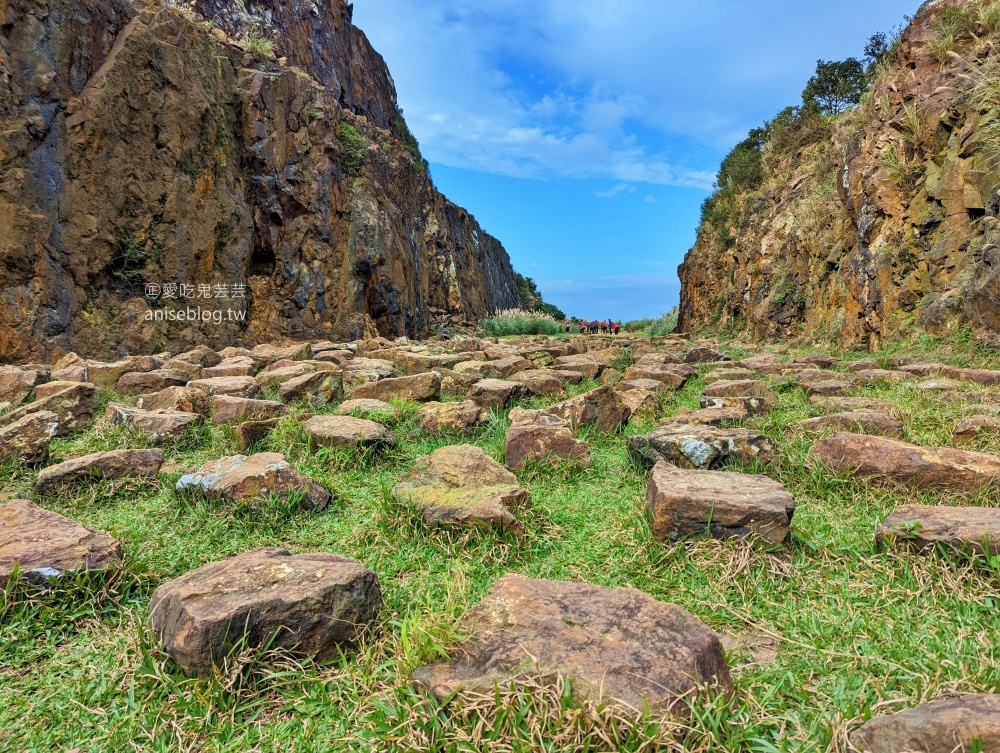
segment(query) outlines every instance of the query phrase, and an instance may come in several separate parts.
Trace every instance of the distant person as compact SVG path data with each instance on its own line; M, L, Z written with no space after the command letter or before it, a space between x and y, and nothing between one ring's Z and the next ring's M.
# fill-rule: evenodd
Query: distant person
M598 322L597 320L593 320L590 324L590 333L592 334L596 334L598 330Z
M579 334L581 335L585 334L587 327L586 323L582 320L580 320L579 323Z
M620 323L614 323L613 330L614 335L619 335L620 329Z

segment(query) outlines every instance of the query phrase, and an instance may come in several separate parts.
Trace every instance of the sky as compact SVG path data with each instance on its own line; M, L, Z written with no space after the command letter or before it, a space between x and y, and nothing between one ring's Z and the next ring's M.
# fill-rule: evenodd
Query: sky
M476 217L485 230L502 241L516 271L535 280L544 297L572 317L626 320L658 316L677 304L680 289L676 269L694 240L702 201L709 194L721 160L747 132L797 102L818 61L860 57L869 35L896 27L919 6L918 0L754 0L355 0L354 20L387 61L409 127L419 141L437 188Z

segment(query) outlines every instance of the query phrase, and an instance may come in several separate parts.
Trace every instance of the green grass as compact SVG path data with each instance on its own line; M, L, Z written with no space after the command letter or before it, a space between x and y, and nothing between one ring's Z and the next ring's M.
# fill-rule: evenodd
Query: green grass
M844 751L847 732L872 715L893 711L945 691L1000 691L1000 562L935 553L876 552L872 542L876 525L891 509L905 502L998 505L996 495L923 494L830 474L810 461L810 439L793 428L796 421L819 413L796 386L783 382L780 410L745 423L778 441L778 459L763 471L794 491L797 506L787 547L744 541L691 540L666 547L652 540L643 512L647 472L628 457L624 435L651 430L653 421L629 425L621 435L582 434L593 445L591 469L528 470L518 475L532 497L523 543L502 534L448 533L428 529L388 492L417 456L458 441L472 442L500 460L508 421L502 414L466 436L429 436L416 423L417 406L400 403L401 416L389 423L398 447L379 453L309 448L300 428L311 408L296 404L260 449L283 452L302 472L331 488L338 500L322 515L291 508L275 500L240 507L182 498L172 488L181 472L237 450L231 430L209 424L166 446L169 467L156 481L103 483L39 500L42 505L120 538L127 554L122 573L60 584L49 592L16 583L0 592L0 750L311 751L315 750L582 751L664 749L726 751ZM720 632L741 638L748 648L728 653L736 686L735 700L700 704L684 728L658 727L652 719L574 702L564 688L519 687L446 711L412 689L407 678L416 665L444 656L462 637L459 619L501 574L512 571L535 577L584 580L610 587L630 585L682 606ZM217 676L188 680L159 650L145 623L150 594L158 583L215 560L261 545L342 552L377 571L386 601L377 626L361 646L324 665L267 650L236 650ZM860 390L894 403L912 442L946 445L962 407L899 385ZM144 444L141 437L110 429L101 418L84 434L53 442L53 462L88 451ZM927 342L924 353L960 365L997 365L997 355L968 344ZM32 497L31 473L11 462L0 468L6 495ZM667 414L698 405L701 378L663 400ZM981 439L972 449L1000 453L1000 438ZM548 401L534 397L520 404L540 408ZM573 395L595 386L592 382L570 388Z
M493 316L482 320L479 324L479 328L485 335L496 337L523 335L556 335L564 332L564 327L549 315L541 312L518 309L509 309L497 313Z

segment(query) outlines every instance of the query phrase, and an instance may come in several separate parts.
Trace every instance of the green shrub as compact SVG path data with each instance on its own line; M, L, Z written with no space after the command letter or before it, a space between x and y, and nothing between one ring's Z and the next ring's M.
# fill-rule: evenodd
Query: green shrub
M351 178L356 178L362 173L367 159L367 153L368 141L358 132L354 126L346 122L341 122L340 127L341 138L344 148L343 168L346 175Z
M513 335L555 335L564 331L564 326L548 315L540 312L517 309L510 309L497 312L493 317L480 321L480 328L486 336L499 337Z
M648 335L652 337L665 336L675 332L677 327L679 311L677 306L652 322L647 329Z
M262 57L269 58L273 56L274 52L274 43L269 39L257 28L253 28L247 34L244 40L245 48L249 53Z
M424 173L429 175L429 164L427 160L423 158L417 138L411 132L405 120L402 108L397 105L395 117L393 121L393 129L404 146Z
M556 320L562 321L567 318L563 311L554 305L544 302L542 295L533 279L529 277L525 277L515 272L515 279L518 290L520 305L521 309L540 312L547 315Z

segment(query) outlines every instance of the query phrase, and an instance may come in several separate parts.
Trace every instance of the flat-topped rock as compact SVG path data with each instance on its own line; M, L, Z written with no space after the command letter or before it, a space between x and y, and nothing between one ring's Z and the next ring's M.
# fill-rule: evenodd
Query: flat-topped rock
M46 510L27 500L16 499L0 505L0 583L6 583L16 567L25 578L59 577L67 572L96 571L118 568L121 564L122 553L120 544L109 535L86 527L73 520Z
M332 415L322 415L310 418L303 426L303 430L315 445L323 447L338 447L347 448L377 446L393 447L396 440L390 431L380 424L370 420L350 416Z
M974 490L1000 483L1000 458L993 455L944 447L923 447L888 438L842 432L817 441L812 447L811 454L823 465L833 471L849 471L858 476L887 479L917 488L950 488L960 490Z
M61 486L89 480L135 478L154 478L165 458L161 449L122 449L110 451L92 453L67 460L39 471L34 480L34 488L40 493L47 493Z
M356 385L351 391L351 398L364 398L384 400L394 397L404 400L416 402L436 401L440 399L441 391L441 384L439 376L433 372L429 372L410 376L387 378Z
M268 419L285 415L288 409L286 405L278 401L247 398L225 395L212 395L211 402L214 420L218 425L235 421Z
M280 360L285 359L294 361L309 358L311 351L308 343L294 343L286 345L264 344L255 346L251 352L260 357L272 360Z
M576 371L584 375L585 378L592 379L596 379L607 365L594 356L589 354L577 354L570 355L560 356L554 359L553 365L559 369Z
M827 379L823 380L802 382L803 389L808 396L843 396L855 390L855 386L853 382L837 379Z
M442 393L447 393L459 395L466 395L473 385L478 382L480 378L476 375L467 374L463 374L447 369L442 368L433 370L441 381L441 387Z
M962 386L961 382L943 377L920 382L916 385L916 389L925 392L938 392L953 391L958 389Z
M318 371L317 367L313 364L300 361L296 362L279 361L262 369L254 378L255 383L260 389L282 384L291 379L302 376L312 374Z
M282 548L260 548L217 562L209 563L157 587L150 601L149 623L164 649L188 676L207 673L215 666L222 666L233 647L242 644L251 648L265 644L324 660L335 656L340 648L356 643L383 603L377 574L347 556L326 552L293 555Z
M178 354L174 358L193 364L204 367L210 367L215 366L223 360L223 357L210 347L203 344L184 352Z
M140 372L132 372L124 373L117 381L115 390L119 395L140 394L159 391L172 386L185 386L190 378L187 372L177 369L157 369L152 371Z
M428 455L419 457L414 461L413 468L393 489L393 496L400 502L412 504L420 510L425 523L432 526L487 528L497 527L517 536L523 536L523 527L514 514L529 503L529 493L520 487L516 477L479 448L471 445L453 445L440 448Z
M142 432L154 443L160 443L169 438L178 438L183 436L190 427L200 425L205 418L198 413L168 410L145 410L110 402L106 408L106 417L112 426L126 426Z
M46 370L15 366L0 366L0 402L7 402L14 406L19 405L31 395L36 386L50 380L50 372Z
M751 535L762 536L772 543L782 542L787 534L795 506L793 495L779 483L765 476L726 472L682 469L661 460L653 468L647 490L646 503L654 537L661 541L672 540L689 536L709 534L716 538L741 537Z
M50 411L58 416L57 436L64 436L86 429L91 422L96 400L96 387L90 383L64 382L52 382L42 386L49 388L43 396L28 404L24 404L0 416L0 426L9 425L33 413Z
M705 385L710 385L720 381L753 380L756 373L751 369L738 367L713 370L703 375L703 381Z
M248 456L244 455L228 456L206 463L195 472L181 476L176 485L177 490L202 494L208 499L244 502L259 500L273 494L283 498L299 493L304 495L302 505L307 508L319 512L326 508L331 500L331 495L323 486L311 480L299 472L280 453L259 453Z
M363 398L345 400L334 411L334 415L347 416L385 418L395 419L399 417L400 413L399 409L390 403L379 400Z
M718 467L733 458L748 464L758 459L763 464L771 461L775 447L774 442L768 437L744 428L723 428L705 424L689 424L667 423L646 434L630 436L627 441L629 449L633 454L651 464L665 461L683 468L709 469Z
M0 427L0 463L16 459L22 464L30 466L43 464L48 458L51 439L59 433L60 418L55 412L45 410L27 414L16 420Z
M546 412L560 417L566 420L574 431L584 426L594 426L600 432L615 431L628 422L631 415L630 410L612 385L605 385L543 409Z
M254 377L231 376L233 377L219 377L207 379L199 379L191 381L189 386L201 390L208 396L223 395L236 397L251 398L257 397L261 391L260 387Z
M832 412L847 412L865 409L880 411L891 415L895 409L895 405L883 400L864 397L834 397L816 395L809 398L809 404Z
M671 423L682 424L702 424L714 426L730 426L739 423L750 416L742 405L722 408L706 408L682 410L677 412L674 416L662 419L661 424Z
M176 358L171 358L163 363L163 370L172 371L182 371L186 373L189 380L200 378L202 375L202 367L198 365L189 363Z
M720 409L737 408L749 415L762 415L768 413L776 404L769 399L761 397L735 396L701 396L699 404L702 409Z
M911 374L917 377L930 377L940 375L943 369L948 369L947 365L936 362L920 362L920 363L901 365L897 369Z
M852 380L855 384L869 386L881 383L893 383L913 379L914 375L905 371L882 369L868 369L855 372L852 376Z
M703 391L704 397L754 397L763 399L776 406L780 403L777 395L766 383L756 380L720 380L706 386Z
M201 377L206 378L211 378L235 376L255 376L260 370L261 366L260 362L250 357L234 357L225 359L213 367L207 367L202 369Z
M981 693L942 698L918 704L911 708L892 714L875 717L850 734L851 749L860 753L952 753L976 750L986 753L1000 752L1000 694Z
M616 385L619 390L634 388L638 388L656 392L662 394L670 391L670 387L663 382L651 379L639 378L635 379L624 379Z
M458 353L437 353L439 354L409 352L405 351L397 354L394 360L396 365L410 375L428 372L440 368L449 368L460 362L468 360L467 354Z
M628 381L639 379L647 379L660 382L670 389L677 390L683 388L690 379L698 373L693 367L681 365L667 364L647 364L630 366L625 370L624 379Z
M462 402L428 402L423 405L418 415L418 422L425 431L436 433L445 431L456 432L467 431L488 420L490 416L490 411L483 408L470 399Z
M797 424L807 433L821 433L825 431L852 431L856 433L899 438L903 437L905 430L904 424L896 419L884 413L867 409L859 409L854 411L835 413L804 420Z
M521 470L529 463L546 463L552 466L565 462L571 462L586 468L590 463L590 451L587 442L574 439L568 420L540 411L528 411L516 408L510 411L511 424L505 438L505 465L512 470Z
M881 547L890 541L895 541L919 550L939 544L959 550L972 550L992 555L1000 554L1000 508L991 508L967 506L957 507L913 504L899 507L883 521L876 534L876 540Z
M828 369L834 365L841 363L840 359L828 354L815 353L793 358L793 363L798 363L811 365L823 369Z
M320 371L315 372L291 378L280 384L279 391L282 401L289 402L308 399L312 404L321 406L343 399L343 377L340 371Z
M956 425L952 433L953 441L957 444L966 444L972 442L982 435L995 435L1000 434L1000 417L987 415L974 415L961 419Z
M684 354L684 362L689 363L720 362L726 362L731 361L730 357L723 353L708 347L695 347L687 350Z
M632 708L685 716L689 710L683 700L703 691L704 685L715 686L720 693L728 693L732 686L720 639L710 628L676 605L661 602L634 588L607 589L593 584L534 579L509 573L495 582L481 601L464 616L463 626L470 639L455 652L450 662L440 661L414 670L414 681L441 701L462 692L492 695L496 686L504 688L528 679L551 687L560 677L568 679L575 697Z
M468 390L467 397L478 405L485 409L499 411L506 407L510 402L525 393L524 386L518 382L496 379L481 379Z
M972 382L984 386L991 386L1000 385L1000 370L992 370L965 368L960 368L948 366L944 366L938 371L942 376L959 380Z
M555 396L565 396L564 380L549 370L541 369L532 369L512 374L508 379L513 382L521 384L527 392L538 395Z
M212 416L212 407L209 397L202 391L192 387L183 386L167 387L160 391L132 397L130 402L131 406L145 410L170 410L194 413L207 417Z

